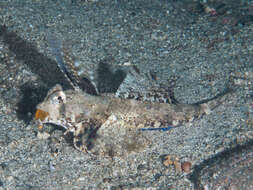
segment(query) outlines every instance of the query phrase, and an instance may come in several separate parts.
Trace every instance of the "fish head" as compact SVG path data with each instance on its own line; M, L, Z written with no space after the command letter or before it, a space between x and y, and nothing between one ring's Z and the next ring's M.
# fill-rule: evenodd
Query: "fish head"
M66 96L61 86L57 84L57 85L50 90L47 95L43 102L42 102L39 104L37 106L34 119L38 125L38 128L41 129L43 128L43 124L50 123L57 124L61 125L62 124L58 121L61 121L63 116L62 114L62 110L64 110L64 106L66 102Z

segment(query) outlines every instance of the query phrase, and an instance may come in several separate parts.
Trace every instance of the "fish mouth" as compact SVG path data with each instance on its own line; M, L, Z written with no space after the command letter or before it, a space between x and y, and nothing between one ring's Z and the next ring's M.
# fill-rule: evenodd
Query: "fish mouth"
M35 119L38 120L44 121L46 118L47 116L48 118L49 113L44 111L40 109L37 109L35 113Z
M41 130L43 129L43 122L49 115L49 113L44 111L40 109L37 109L35 113L35 120L38 121L38 129Z

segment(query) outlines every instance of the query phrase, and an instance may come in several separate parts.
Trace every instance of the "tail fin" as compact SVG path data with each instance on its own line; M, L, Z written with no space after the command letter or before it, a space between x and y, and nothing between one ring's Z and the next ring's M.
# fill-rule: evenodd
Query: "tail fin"
M220 105L226 101L224 100L228 97L224 96L230 93L233 93L234 91L234 89L227 87L229 88L225 88L221 93L219 93L215 96L209 99L207 99L200 101L196 103L193 104L198 105L200 105L202 108L204 112L204 113L208 114L213 110Z

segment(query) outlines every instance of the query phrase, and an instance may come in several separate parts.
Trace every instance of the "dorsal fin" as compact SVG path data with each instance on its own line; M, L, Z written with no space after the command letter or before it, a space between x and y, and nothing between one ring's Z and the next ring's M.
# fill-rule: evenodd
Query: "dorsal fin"
M121 85L119 87L116 93L116 97L126 98L139 100L142 101L148 101L164 103L178 103L178 102L174 97L173 88L175 85L175 78L171 78L168 82L169 85L160 84L155 74L156 73L150 72L145 74L140 71L137 66L133 65L135 66L130 65L128 73L125 79Z
M136 65L130 65L130 67L123 65L117 65L120 66L127 67L127 75L118 89L115 96L125 98L131 98L142 101L150 101L168 103L177 103L172 92L171 87L173 87L173 83L168 86L160 84L157 81L156 75L152 72L143 75L140 71ZM52 52L56 58L58 66L70 83L75 90L79 90L80 89L89 94L94 95L98 95L99 93L96 85L93 79L96 78L92 72L88 65L82 65L85 69L82 68L80 74L78 70L78 65L74 58L69 44L65 42L65 43L57 39L55 35L51 34L48 34L47 39Z
M88 77L80 78L76 70L74 65L75 61L69 46L65 43L64 44L59 40L52 34L48 34L47 39L52 52L56 58L56 63L57 61L58 66L67 79L75 90L79 90L80 89L89 94L93 95L97 95L98 93L96 86L92 82Z

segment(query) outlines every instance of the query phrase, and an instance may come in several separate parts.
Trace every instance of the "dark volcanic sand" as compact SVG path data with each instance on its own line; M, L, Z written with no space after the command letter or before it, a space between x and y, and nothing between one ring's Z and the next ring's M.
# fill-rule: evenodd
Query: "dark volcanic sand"
M253 121L252 117L253 87L253 1L226 0L200 1L188 0L176 1L152 0L120 1L102 0L93 1L69 0L54 1L40 0L32 1L6 0L0 2L0 143L0 189L149 189L192 189L224 187L246 189L252 186L252 161ZM100 63L107 63L113 67L127 63L136 64L143 76L151 71L156 74L157 82L170 86L167 79L176 78L174 93L177 100L186 103L193 103L212 97L221 92L229 85L234 91L226 96L224 102L210 114L167 132L152 131L144 133L153 143L142 152L129 154L125 157L102 158L79 152L67 142L58 142L62 134L61 129L53 130L51 139L41 140L36 135L37 128L31 120L35 111L35 107L45 96L48 89L60 82L66 90L71 87L59 70L46 40L48 33L53 33L64 42L71 44L70 50L84 67L95 67ZM172 155L178 157L181 162L188 161L193 165L192 173L188 175L176 171L174 166L164 166L162 160L163 155ZM116 75L108 72L113 79L118 80ZM235 183L244 184L239 187L231 186ZM108 85L101 85L102 90ZM102 79L106 80L106 75Z

